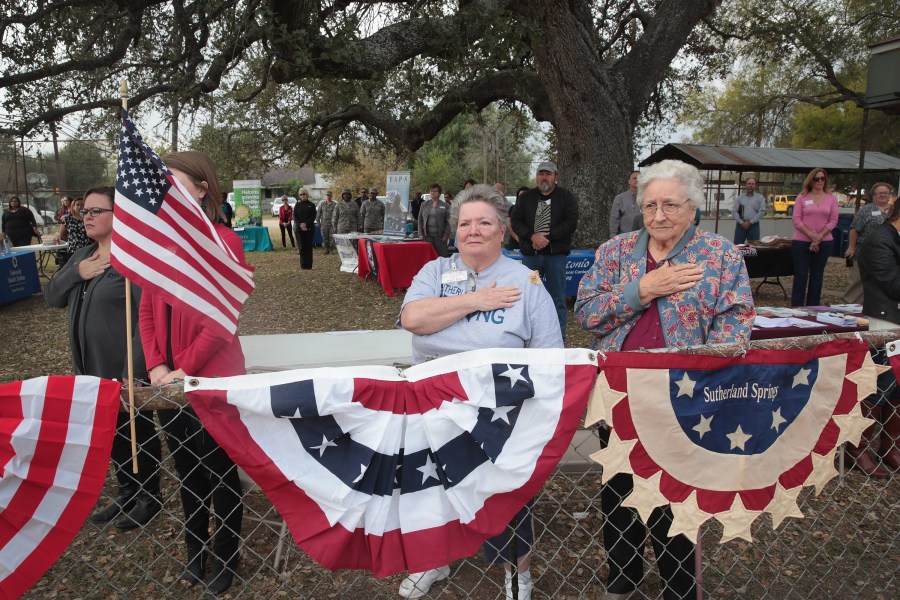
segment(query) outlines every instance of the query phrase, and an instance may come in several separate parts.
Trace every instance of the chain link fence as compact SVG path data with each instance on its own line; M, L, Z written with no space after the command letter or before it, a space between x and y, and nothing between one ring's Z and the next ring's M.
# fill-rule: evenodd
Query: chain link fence
M699 592L704 598L900 598L896 552L900 545L900 478L893 471L885 478L872 478L857 470L848 470L828 484L819 496L806 487L797 500L805 519L788 519L774 532L769 515L760 516L752 526L753 544L740 540L719 544L723 527L713 518L701 527ZM27 594L31 598L193 597L212 593L201 584L189 590L179 583L187 562L184 539L185 525L177 474L171 456L162 443L160 513L146 525L124 532L115 527L122 515L100 524L88 520L63 556ZM568 452L537 498L533 509L535 542L530 565L535 587L531 598L603 598L609 568L601 533L603 518L600 508L601 468L587 457L601 447L594 430L578 430ZM241 477L243 521L239 532L241 560L228 598L395 598L403 575L380 579L359 571L331 572L317 565L294 545L289 531L264 494L247 477ZM451 564L451 577L433 585L426 598L506 598L502 567L490 566L482 553ZM154 411L145 408L174 409L194 420L178 390L149 388L139 402L138 419L154 419ZM662 586L649 540L644 553L644 578L633 598L662 598ZM752 344L755 348L807 348L833 337L817 336ZM892 336L871 334L866 336L877 362L885 362L885 341L899 337L895 331ZM97 507L103 507L117 495L116 478L112 468ZM879 396L896 395L896 380L886 376L879 381ZM693 349L697 352L730 355L743 352L745 348ZM873 437L873 450L889 442L880 424Z
M61 196L80 197L86 190L99 185L114 185L116 172L117 146L103 140L84 139L32 140L21 139L14 141L0 140L0 201L4 204L13 196L19 197L23 204L31 205L43 216L49 216L57 211Z

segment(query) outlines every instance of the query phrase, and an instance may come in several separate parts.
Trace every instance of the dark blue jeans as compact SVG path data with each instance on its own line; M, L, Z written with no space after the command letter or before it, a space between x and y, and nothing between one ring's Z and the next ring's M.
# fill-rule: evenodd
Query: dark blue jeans
M791 300L792 306L816 306L820 304L825 267L833 249L833 241L826 241L820 242L818 252L810 252L811 243L794 240L792 244L792 254L794 269L794 275Z
M567 320L567 314L565 296L567 254L544 255L538 254L533 256L523 255L522 260L523 264L530 269L537 270L544 279L546 287L555 305L563 337L565 339Z
M734 239L734 244L742 244L748 240L760 240L760 224L758 223L753 224L745 231L740 223L736 223Z

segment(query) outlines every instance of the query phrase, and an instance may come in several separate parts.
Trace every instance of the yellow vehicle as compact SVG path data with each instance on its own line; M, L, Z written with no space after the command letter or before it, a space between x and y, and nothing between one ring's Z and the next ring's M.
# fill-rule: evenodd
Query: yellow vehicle
M797 195L778 195L774 197L773 208L775 214L783 214L792 215L794 205Z

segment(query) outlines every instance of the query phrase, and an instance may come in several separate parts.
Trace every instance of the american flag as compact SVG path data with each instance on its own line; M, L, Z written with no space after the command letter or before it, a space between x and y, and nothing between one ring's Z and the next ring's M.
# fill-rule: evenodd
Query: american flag
M230 336L236 334L241 307L254 288L251 268L240 263L220 237L200 207L176 179L154 151L142 140L126 111L122 108L122 117L111 252L111 263L115 268L144 289L151 289L162 295L172 305L181 306Z
M540 490L568 447L581 418L596 376L596 354L584 349L492 349L462 353L414 366L402 372L390 367L325 368L212 379L186 377L186 394L204 425L238 465L244 469L266 493L287 523L297 544L314 559L329 569L366 569L381 577L405 571L425 571L474 554L485 540L502 532L514 515Z
M51 376L0 385L0 463L3 469L0 481L0 598L15 598L27 591L59 557L78 532L98 498L106 478L120 397L120 383L86 376L69 377Z

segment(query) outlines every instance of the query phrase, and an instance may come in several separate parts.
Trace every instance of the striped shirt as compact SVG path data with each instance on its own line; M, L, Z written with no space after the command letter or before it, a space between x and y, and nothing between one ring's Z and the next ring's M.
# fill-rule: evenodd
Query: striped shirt
M550 228L551 214L550 205L551 199L549 199L538 202L535 216L534 227L534 233L549 233Z

